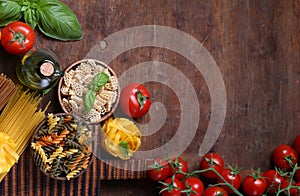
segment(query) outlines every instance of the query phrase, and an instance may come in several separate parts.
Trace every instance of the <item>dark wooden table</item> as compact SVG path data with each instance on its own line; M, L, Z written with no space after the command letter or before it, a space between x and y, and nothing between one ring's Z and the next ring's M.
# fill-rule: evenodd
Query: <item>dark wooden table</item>
M145 25L154 25L173 28L185 33L198 41L213 58L222 77L226 93L226 117L219 137L211 149L222 155L226 163L244 168L265 170L271 167L271 154L275 146L284 143L290 144L300 129L300 89L299 85L300 73L300 14L300 1L257 0L253 1L184 1L163 1L159 0L139 1L80 0L75 2L70 0L63 0L76 14L82 26L84 38L80 41L68 42L62 42L47 38L37 31L36 47L49 49L55 52L61 61L64 68L76 61L85 58L92 48L108 37L125 29ZM158 195L157 184L146 178L145 173L126 174L108 166L100 160L96 160L91 168L82 176L69 182L54 181L42 175L35 167L27 150L22 156L19 162L0 185L0 193L4 195L71 195L128 195ZM152 61L163 62L174 67L188 78L195 91L199 105L198 110L200 116L196 135L182 154L188 161L192 169L198 168L194 163L201 160L198 152L212 117L212 105L211 90L216 90L206 82L207 76L197 69L194 63L181 54L167 48L151 46L144 46L131 49L116 56L109 64L116 72L118 76L135 65ZM160 131L143 139L142 150L148 150L162 145L171 139L175 134L180 122L180 102L174 91L166 85L153 81L144 84L149 88L155 101L164 104L167 115L166 120ZM16 57L8 54L0 49L0 70L16 81L15 71ZM58 113L62 111L57 98L57 90L53 90L43 98L43 105L52 100L48 112ZM137 74L147 77L149 73L136 70ZM182 81L175 81L174 85L180 89ZM126 40L130 43L136 41L134 36ZM141 122L148 123L148 117L142 118ZM155 27L153 27L153 42L155 42ZM189 115L192 119L195 114L191 111ZM158 79L164 75L156 74ZM99 45L105 47L105 41Z

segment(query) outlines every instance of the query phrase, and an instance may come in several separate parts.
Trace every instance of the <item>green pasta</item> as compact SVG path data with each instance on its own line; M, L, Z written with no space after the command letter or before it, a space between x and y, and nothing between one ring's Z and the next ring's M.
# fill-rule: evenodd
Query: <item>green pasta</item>
M69 180L75 177L87 167L92 159L93 139L93 134L86 124L82 122L78 119L70 115L60 116L55 116L52 114L48 114L46 123L40 127L35 134L35 135L31 144L32 155L36 164L44 173L49 175L54 178L61 179L65 179Z

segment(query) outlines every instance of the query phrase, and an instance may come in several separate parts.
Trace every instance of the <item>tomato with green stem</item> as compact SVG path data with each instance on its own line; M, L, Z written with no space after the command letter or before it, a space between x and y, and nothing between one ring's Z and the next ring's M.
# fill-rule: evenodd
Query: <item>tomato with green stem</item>
M169 175L170 171L170 166L167 161L166 161L162 159L158 158L150 162L149 167L148 165L149 170L147 170L147 173L150 178L156 181L162 181L166 179Z
M280 186L281 191L283 191L286 195L293 196L297 196L297 188L293 187L296 186L296 183L292 180L288 178L285 178L285 179L281 185Z
M216 186L213 186L206 188L203 194L203 196L228 196L228 194L223 188Z
M180 157L176 157L176 158L171 160L169 164L170 164L170 169L171 167L169 175L171 176L175 175L175 177L179 179L183 179L186 175L188 172L188 167L187 163L183 158L179 156Z
M160 192L162 195L163 196L181 196L182 194L181 192L183 188L181 181L174 176L169 178L168 178L163 182L159 182L162 183L162 187Z
M220 174L224 167L224 161L222 157L219 154L215 153L207 153L202 159L200 163L200 170L205 170L211 168L215 168L213 169ZM218 177L216 173L210 170L202 173L200 174L206 178L211 179L215 179Z
M257 196L261 195L266 191L267 185L265 178L262 176L261 175L259 169L258 171L254 171L249 175L246 176L243 181L242 184L243 189L246 195L251 196Z
M123 88L120 97L120 105L122 109L125 114L134 118L142 117L143 116L149 111L151 104L150 94L145 86L141 84L137 83L131 83Z
M227 185L224 185L222 186L225 191L229 194L234 194L235 192L232 188L232 187L237 190L239 189L242 182L242 177L240 173L240 171L237 167L235 168L230 167L232 166L228 166L228 168L223 169L221 173L220 172L221 177L218 177L217 180L218 183L222 184L227 182L231 186Z
M190 196L201 196L204 190L204 185L202 181L198 178L193 176L189 176L184 180L182 184L183 184L183 189L182 191L183 195Z
M272 155L274 163L276 167L282 170L289 170L293 168L294 166L298 161L298 157L297 153L291 146L284 144L277 146L274 150Z
M16 55L24 54L28 52L33 47L35 40L35 35L34 31L31 26L25 23L19 21L15 21L10 23L1 30L1 44L2 46L8 53Z
M278 190L279 185L284 181L284 177L280 175L278 171L274 169L270 169L270 170L265 171L263 175L266 181L267 192L271 194L275 194Z

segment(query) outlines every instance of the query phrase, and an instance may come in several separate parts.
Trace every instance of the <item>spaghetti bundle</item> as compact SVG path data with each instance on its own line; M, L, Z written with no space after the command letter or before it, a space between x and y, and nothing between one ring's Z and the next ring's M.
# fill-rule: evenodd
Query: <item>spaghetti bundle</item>
M23 152L28 144L32 136L34 131L39 124L45 117L45 110L38 109L38 106L41 101L41 97L35 93L18 89L16 93L10 98L7 104L3 110L0 116L0 139L1 137L0 151L2 151L2 156L0 156L0 183L12 166L17 162L19 157ZM5 168L6 163L9 167Z
M16 86L12 80L8 78L2 72L0 75L0 110L2 110L2 109L8 101L11 96L17 91L17 87Z

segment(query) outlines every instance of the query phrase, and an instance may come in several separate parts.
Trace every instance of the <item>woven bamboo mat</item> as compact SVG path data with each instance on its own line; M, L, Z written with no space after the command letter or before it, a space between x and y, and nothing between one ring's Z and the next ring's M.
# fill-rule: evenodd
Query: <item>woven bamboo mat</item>
M35 165L31 156L29 146L22 155L19 160L0 184L0 195L7 195L11 196L20 195L44 195L48 196L63 195L100 195L100 181L103 180L140 179L146 177L146 172L141 169L147 164L147 160L142 160L132 159L122 163L123 165L122 170L116 167L121 161L118 159L110 159L109 156L104 160L100 160L96 158L87 170L87 171L77 178L66 181L55 180L43 174ZM97 131L98 128L92 128Z

